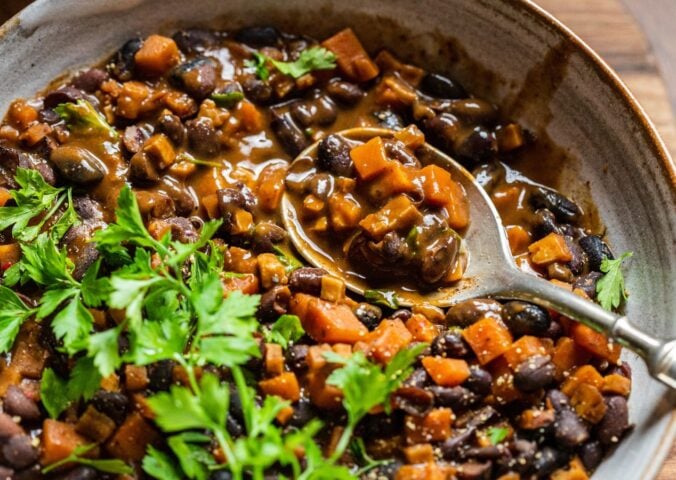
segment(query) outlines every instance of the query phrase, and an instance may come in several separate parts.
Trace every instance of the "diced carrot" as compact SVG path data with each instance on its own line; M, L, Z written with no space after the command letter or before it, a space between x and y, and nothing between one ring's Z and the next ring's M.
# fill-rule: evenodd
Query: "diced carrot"
M358 175L361 180L366 181L370 180L382 173L387 169L390 162L387 158L382 138L380 137L372 137L369 141L354 148L350 152L350 156L354 163L355 168Z
M509 349L512 344L512 338L508 329L500 322L493 318L484 318L466 328L463 332L463 337L471 347L478 359L480 364L484 365L503 354Z
M416 187L411 178L415 173L411 170L398 162L390 161L384 173L370 183L368 187L368 194L371 199L381 201L400 193L408 193L416 191Z
M0 207L2 207L6 205L6 203L12 199L12 197L9 190L3 187L0 187Z
M438 330L436 326L423 315L419 314L413 314L406 322L406 327L412 335L415 341L431 343L438 334Z
M451 426L453 415L451 409L447 408L436 408L431 410L424 416L414 416L408 415L404 421L407 443L410 444L415 444L427 442L442 441L448 438L451 434Z
M531 240L531 235L526 229L519 225L510 225L506 227L507 235L512 255L516 255L526 252Z
M450 227L457 230L461 230L467 227L469 223L469 204L466 193L463 186L456 181L452 181L449 185L448 196L448 202L445 204L444 209L447 214L447 220Z
M498 144L498 148L500 152L506 152L514 150L520 147L524 144L524 138L523 131L520 125L515 123L510 123L496 129L496 137Z
M307 386L311 402L318 407L324 409L336 409L340 407L343 396L340 389L332 385L327 384L326 380L333 370L332 366L326 365L320 369L310 371L307 376Z
M572 259L572 255L563 236L556 233L552 233L539 240L529 245L528 250L530 252L532 262L537 265L547 265L554 262L568 262Z
M218 196L215 194L210 194L200 198L201 203L210 219L215 219L220 218L220 212L218 200Z
M398 60L392 53L387 50L383 49L376 56L374 60L376 64L383 72L396 73L413 87L417 87L420 82L425 75L425 71L417 66L406 64Z
M580 417L594 424L598 423L602 420L606 413L607 407L604 401L604 398L600 391L595 386L584 383L578 386L573 392L570 397L570 404Z
M557 379L561 380L566 372L570 372L574 368L584 364L589 361L591 354L579 346L570 337L561 337L554 348L552 356L552 362L556 369L556 375Z
M391 231L410 228L415 223L422 217L420 212L407 196L400 195L387 202L381 209L374 213L368 215L358 223L371 237L377 240L381 238L387 233Z
M303 200L303 217L307 219L311 218L315 218L323 212L326 205L325 201L312 194L308 194Z
M497 357L488 367L493 378L492 387L492 394L495 400L499 404L506 404L518 399L523 398L524 394L515 386L513 381L514 377L513 372L504 357Z
M155 412L153 411L148 402L148 398L142 393L137 392L132 394L132 403L134 410L138 411L144 418L150 420L154 420L156 416ZM186 377L186 382L182 385L188 386L190 382Z
M292 372L285 372L277 376L260 381L259 386L266 395L276 395L284 399L293 402L300 400L300 387L296 375Z
M567 469L561 468L556 470L551 474L550 479L553 480L589 480L589 477L582 463L578 457L574 457L570 462Z
M603 378L594 366L590 365L584 365L574 371L565 381L561 386L561 391L570 397L580 384L587 384L599 388L603 385Z
M30 105L23 99L18 99L11 104L8 113L8 115L11 121L22 130L27 128L30 124L38 119L38 112L34 107Z
M4 397L8 389L12 386L16 386L20 384L23 378L20 372L12 365L7 365L6 359L0 359L0 396ZM0 419L1 421L1 414Z
M404 448L403 451L407 461L414 464L419 463L433 462L435 458L434 455L434 451L432 445L429 443L422 443L420 444L412 445Z
M576 343L593 354L614 364L617 364L622 350L620 345L613 342L604 335L583 324L576 322L572 322L570 326L570 335Z
M52 132L52 128L49 124L45 123L35 123L30 126L21 134L19 138L25 145L30 146L34 146Z
M298 316L305 331L317 342L338 343L352 344L360 340L364 340L369 331L357 318L350 308L346 305L329 302L304 294L295 294L290 304L290 312Z
M265 167L260 173L257 184L258 202L262 209L268 212L274 212L278 207L285 189L286 167L277 164L273 164Z
M330 196L328 200L329 214L329 218L332 228L337 231L342 231L351 229L357 226L361 218L362 212L362 208L355 198L348 194L337 193Z
M253 133L260 132L263 128L263 118L262 114L254 104L244 99L243 101L239 102L234 114L240 121L243 128L246 132Z
M135 66L142 74L150 76L160 76L177 64L180 60L180 52L175 42L170 38L159 35L151 35L146 38L141 47L135 54Z
M69 423L61 422L51 419L46 419L43 423L43 428L41 438L41 452L40 463L43 465L48 465L68 457L78 446L86 444L86 440L75 431L75 426Z
M417 92L409 85L397 76L391 75L385 75L375 89L375 99L377 104L384 105L397 109L409 107L413 105L417 98Z
M366 340L369 345L369 355L379 362L385 364L389 362L393 356L403 348L410 344L413 339L413 337L404 324L400 319L384 320L369 334Z
M444 468L433 462L429 462L422 464L404 465L399 468L396 473L395 480L446 480L449 478L455 478L452 472L447 472L448 468Z
M345 297L346 288L345 281L341 278L335 277L331 275L323 275L321 278L321 288L320 299L336 303L342 301Z
M338 67L345 76L352 80L360 82L365 82L374 78L378 75L379 69L373 62L357 37L350 28L346 28L322 42L322 46L326 48L335 54Z
M422 359L423 366L434 382L438 385L446 387L453 387L462 384L470 375L470 370L466 360L459 359L427 356Z
M76 432L89 438L97 442L102 442L108 439L113 433L116 427L115 422L108 416L100 412L91 405L89 405L78 421L75 427Z
M224 295L226 295L230 292L235 291L239 291L246 294L254 294L259 292L259 281L257 276L253 274L239 274L236 276L227 277L222 280Z
M166 169L174 163L176 157L176 153L168 137L163 134L156 134L149 138L143 145L143 150L159 169Z
M116 373L112 373L107 376L102 378L100 385L102 390L109 391L114 391L116 392L120 390L120 386L119 377Z
M138 81L128 81L123 84L120 94L117 100L116 113L121 116L128 119L136 119L140 114L144 112L146 108L145 103L151 96L151 89L143 83Z
M232 246L228 248L225 257L225 269L228 271L240 273L256 273L258 270L258 259L251 251L241 248Z
M261 284L266 290L276 285L285 284L289 281L286 275L286 270L284 266L276 255L271 253L264 253L259 255L258 256L258 267Z
M288 405L284 407L278 412L278 413L275 418L281 425L285 425L292 417L294 413L294 409L292 406Z
M540 338L532 336L523 336L512 344L510 348L504 353L504 357L511 368L515 370L518 365L534 355L546 355L550 353Z
M601 391L606 394L613 394L617 395L628 396L631 390L631 380L623 375L617 374L606 375L603 379L603 384L601 387Z
M40 338L40 329L39 325L31 321L24 324L21 329L12 349L11 362L12 367L24 377L35 379L40 379L48 356L48 352L42 345Z
M160 442L162 438L152 426L137 412L131 412L106 445L108 452L114 457L119 458L125 461L139 461L143 459L148 445L156 445Z
M0 245L0 267L5 268L9 265L10 266L18 262L21 258L21 249L19 243L12 243L8 244Z
M402 142L405 146L414 150L418 148L423 145L425 141L425 137L423 132L414 124L411 124L406 127L398 131L393 134L394 138Z
M440 207L446 205L449 200L449 191L452 180L450 172L436 165L426 165L420 172L422 179L422 183L425 202L433 206Z
M284 354L281 345L274 343L265 343L265 349L264 360L266 372L271 375L278 375L282 374L284 367Z
M145 389L149 383L149 379L146 367L128 364L124 367L125 377L125 385L128 391L137 391Z
M552 409L542 409L532 408L524 411L519 417L519 427L525 430L537 430L551 425L555 420L555 411Z
M497 209L501 212L512 209L516 209L523 190L522 188L512 184L506 184L496 188L491 195L491 198Z

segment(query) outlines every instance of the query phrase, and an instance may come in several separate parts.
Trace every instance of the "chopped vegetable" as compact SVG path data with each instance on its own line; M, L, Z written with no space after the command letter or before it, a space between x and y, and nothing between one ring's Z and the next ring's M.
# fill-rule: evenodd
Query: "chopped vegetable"
M105 118L86 100L80 99L75 103L66 103L60 104L53 109L61 118L72 132L83 135L90 136L103 135L112 140L117 140L119 135L115 128L108 124Z
M492 445L496 445L506 439L510 432L510 429L506 427L491 427L486 430L486 435Z
M394 291L381 290L372 290L374 289L364 291L364 297L367 301L371 302L393 309L399 308L399 304L398 299Z
M301 52L297 60L288 62L275 60L258 52L253 52L253 59L245 61L245 65L249 68L253 69L257 76L263 81L267 81L270 75L269 70L266 64L270 63L280 72L293 78L297 79L310 72L320 70L330 70L336 67L335 61L336 57L333 53L322 47L312 47Z
M43 474L49 473L64 465L75 463L93 468L101 472L124 475L124 474L131 475L134 471L130 466L121 460L117 459L91 459L82 456L97 446L93 444L88 445L82 445L75 448L71 454L59 461L51 463L41 470Z
M621 268L624 261L632 256L634 252L625 252L616 259L610 259L606 257L601 261L601 271L605 274L596 282L597 299L602 307L608 310L612 310L620 306L623 300L627 298L624 279Z
M281 315L269 329L264 329L263 332L266 341L276 343L286 348L301 338L305 333L305 332L297 315Z
M217 93L213 93L209 96L216 104L217 106L230 109L236 106L240 101L244 99L244 94L239 91L233 91L229 92Z

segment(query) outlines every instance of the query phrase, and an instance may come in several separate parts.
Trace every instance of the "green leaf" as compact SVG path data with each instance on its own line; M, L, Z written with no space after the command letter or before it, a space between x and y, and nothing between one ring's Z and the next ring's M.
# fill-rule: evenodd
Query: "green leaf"
M509 428L505 427L491 427L486 430L486 435L491 443L492 445L496 445L504 440L508 436L509 432Z
M350 444L350 451L360 467L356 475L358 477L367 472L382 465L385 465L394 461L393 459L375 460L367 453L363 438L354 438Z
M180 468L169 455L150 446L148 448L148 452L143 459L142 466L144 472L153 477L160 480L181 480L184 478L184 474Z
M336 56L330 51L322 47L315 46L301 52L297 60L289 62L285 62L269 59L272 64L282 73L290 76L296 79L310 72L318 70L330 70L336 68Z
M39 319L45 318L51 314L66 301L79 295L79 290L74 287L68 287L66 288L56 288L48 290L45 292L40 300L40 306L37 312L36 317Z
M108 124L104 116L100 113L87 101L83 99L79 99L76 103L62 103L55 107L54 110L66 124L69 130L75 133L87 136L95 136L105 134L109 139L116 140L119 138L119 134L112 126Z
M72 354L81 349L83 340L87 338L92 329L94 320L92 314L85 308L78 296L69 301L71 302L53 318L51 325L56 337L63 340L65 349L68 353Z
M118 474L122 475L127 474L133 474L135 470L121 460L117 459L91 459L82 456L95 447L97 445L91 444L90 445L80 446L76 447L74 451L70 455L63 459L48 465L47 467L43 468L42 473L46 474L64 465L71 463L76 463L90 467L105 473Z
M194 443L208 443L212 440L206 435L190 432L176 435L169 438L167 443L178 459L182 469L188 478L199 480L206 480L208 477L209 467L216 464L215 458L203 447Z
M604 309L611 311L620 306L623 300L627 300L627 294L625 290L625 286L624 277L621 269L623 261L631 257L634 252L626 252L616 259L610 259L606 257L602 260L601 267L601 271L605 274L596 283L597 300Z
M169 317L159 321L146 321L134 328L132 332L133 336L132 349L127 359L138 365L146 365L163 360L173 359L177 354L182 355L186 348L189 335L189 324L183 313L174 312L174 318Z
M305 333L299 318L295 315L290 315L286 314L279 317L275 322L270 329L264 329L263 334L267 342L276 343L280 345L285 349L291 344L299 340Z
M236 106L240 101L244 99L244 94L239 91L233 91L229 92L219 92L213 93L209 96L216 104L217 106L230 109Z
M245 60L244 65L248 68L253 70L253 71L261 80L266 81L268 80L270 74L269 70L266 65L268 58L264 55L258 52L252 52L253 58L248 60Z
M212 363L217 366L223 366L230 367L244 364L252 358L261 356L260 349L257 342L251 337L221 336L212 336L203 338L199 342L198 352L197 354L199 359L198 364L203 365L207 363Z
M384 290L371 289L364 292L364 298L368 301L394 310L395 309L399 308L399 302L395 292L394 291Z
M93 358L93 363L98 369L102 377L106 377L113 373L121 364L121 360L119 354L119 348L118 339L120 332L118 328L112 328L107 330L90 335L88 343L88 356Z
M65 286L77 286L78 284L71 276L70 271L72 266L65 249L59 250L53 238L46 233L41 233L31 244L21 244L22 254L22 258L21 263L26 273L33 281L42 286L63 288Z
M81 357L76 363L70 373L70 378L67 387L67 395L72 401L82 398L85 400L90 400L100 387L102 377L92 358L86 357Z
M57 418L68 406L72 402L67 393L68 381L56 375L51 368L46 368L43 372L40 387L40 398L44 406L51 418Z
M110 283L110 279L106 277L98 278L101 262L100 258L87 269L81 281L81 293L84 303L91 307L95 308L101 306L108 298L111 292L112 287Z
M220 334L241 335L254 332L257 326L257 322L255 318L255 313L260 301L260 295L248 295L238 291L232 292L223 300L215 311L211 312L201 309L197 311L198 317L198 331L200 335ZM204 298L200 294L192 304L198 309L198 302Z
M19 297L10 289L4 286L0 285L0 353L8 352L11 348L22 324L33 314L33 310L27 307Z
M290 251L279 246L273 246L273 250L281 262L285 267L286 273L290 273L295 270L304 266L302 262L295 257Z

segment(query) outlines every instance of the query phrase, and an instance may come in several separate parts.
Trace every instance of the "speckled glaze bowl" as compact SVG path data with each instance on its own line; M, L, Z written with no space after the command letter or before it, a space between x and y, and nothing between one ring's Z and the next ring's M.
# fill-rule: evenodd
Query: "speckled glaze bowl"
M628 271L628 316L645 330L658 335L676 337L676 169L650 121L620 80L594 52L565 27L528 0L343 0L287 0L283 2L263 0L38 0L0 29L0 111L4 112L12 98L31 95L43 88L56 76L103 59L131 36L184 26L207 25L234 27L245 24L274 24L289 30L323 37L345 26L352 26L371 51L386 46L401 56L432 69L449 72L476 93L499 104L504 113L560 146L571 159L560 164L559 188L565 193L592 200L608 230L609 241L616 251L632 250L636 253ZM676 433L676 421L673 414L674 397L649 377L645 368L634 355L625 354L635 373L629 413L636 428L594 475L598 479L646 479L655 477Z

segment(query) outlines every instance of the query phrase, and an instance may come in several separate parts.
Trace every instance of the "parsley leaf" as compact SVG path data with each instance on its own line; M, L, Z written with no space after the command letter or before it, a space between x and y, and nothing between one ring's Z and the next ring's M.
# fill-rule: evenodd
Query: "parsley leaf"
M75 291L76 298L70 301L67 306L58 313L52 320L51 325L56 337L63 340L65 349L69 354L73 354L81 349L82 343L87 337L92 329L94 321L93 317L89 310L85 307L80 299L77 291ZM90 341L95 336L90 336Z
M614 260L606 257L602 260L601 266L601 270L605 275L599 279L596 285L597 298L601 306L605 309L610 311L620 306L623 300L626 300L627 296L625 289L624 277L621 269L623 261L632 256L634 252L624 252L621 256Z
M143 458L142 467L145 472L156 479L165 480L182 480L184 477L183 473L173 460L169 455L149 445L147 455Z
M508 435L510 430L506 427L491 427L486 430L486 435L491 443L492 445L496 445L504 440Z
M11 348L22 324L34 313L34 310L27 307L17 294L7 287L0 285L0 353L8 352Z
M90 358L82 357L77 362L70 373L70 378L67 380L60 377L50 368L46 368L43 372L40 386L41 400L44 406L51 418L57 418L73 401L83 398L86 400L90 399L99 388L102 377Z
M40 387L40 397L41 401L51 418L57 418L63 410L65 410L71 402L71 399L67 393L67 380L61 378L50 368L46 368L43 372Z
M217 106L230 109L236 106L240 101L244 99L244 94L239 91L232 91L228 92L216 92L211 94L210 97L216 104Z
M262 332L266 341L267 342L280 344L285 350L291 344L292 344L301 338L305 333L299 318L295 315L286 314L279 317L275 322L270 329L263 329Z
M108 124L104 116L100 113L86 100L80 99L75 103L61 103L53 109L65 122L69 130L75 133L88 136L92 136L104 134L114 141L120 137L118 133L112 126Z
M399 302L395 292L386 290L374 290L366 290L364 293L364 297L367 301L383 306L387 307L393 310L399 308Z
M296 258L293 254L279 246L275 245L273 249L281 263L285 266L286 273L290 273L295 270L304 266L302 262Z
M252 52L253 58L245 61L244 64L247 68L252 69L254 72L261 80L266 81L268 80L270 74L269 70L266 65L268 57L258 52Z
M290 76L296 79L312 71L319 70L330 70L336 68L336 57L334 53L322 47L315 46L301 52L297 60L289 62L283 62L270 59L273 65L282 73Z
M63 459L48 465L47 467L43 468L42 473L46 474L60 467L69 463L77 463L83 465L88 466L105 473L120 474L125 474L129 475L135 473L132 468L120 459L91 459L82 456L97 446L93 444L76 447L72 453Z

